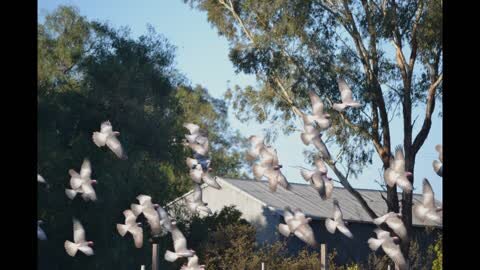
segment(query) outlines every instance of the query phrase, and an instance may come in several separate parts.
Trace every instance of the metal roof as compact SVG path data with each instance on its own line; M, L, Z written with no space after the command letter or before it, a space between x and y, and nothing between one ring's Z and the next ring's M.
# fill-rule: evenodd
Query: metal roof
M308 184L291 183L292 189L288 191L278 186L276 193L270 192L268 185L268 181L261 181L223 178L227 183L232 185L242 191L262 202L267 206L276 210L279 214L283 215L283 210L286 205L292 208L300 208L305 214L313 219L323 219L332 217L333 209L333 197L338 200L342 211L344 220L352 222L363 223L372 223L372 220L356 199L343 187L334 187L333 193L331 198L327 200L322 200L315 189ZM363 197L367 203L379 217L387 212L387 206L381 195L386 196L386 192L378 190L366 189L356 189ZM413 203L422 201L422 195L413 193ZM422 222L413 216L413 226L426 226ZM441 207L442 203L436 200L436 205ZM219 185L224 186L224 181L219 180ZM401 193L398 193L400 202L401 202ZM205 185L202 185L203 188L209 188ZM187 196L190 192L183 196Z

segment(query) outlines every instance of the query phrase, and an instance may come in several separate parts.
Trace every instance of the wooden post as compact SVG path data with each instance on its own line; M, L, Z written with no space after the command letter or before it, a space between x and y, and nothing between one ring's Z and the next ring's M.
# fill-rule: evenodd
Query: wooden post
M152 270L158 270L158 244L154 243L152 245Z
M327 252L327 248L326 244L321 244L320 259L320 269L323 270L328 270Z
M262 262L261 266L261 270L264 270L264 262Z

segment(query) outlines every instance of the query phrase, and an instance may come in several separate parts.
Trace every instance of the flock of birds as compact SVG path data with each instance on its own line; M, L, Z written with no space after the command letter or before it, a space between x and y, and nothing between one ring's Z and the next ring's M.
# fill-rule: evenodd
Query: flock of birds
M117 224L116 228L121 237L125 237L127 233L131 234L136 248L143 247L144 230L141 222L137 222L140 215L144 217L150 230L150 238L153 243L170 232L173 240L174 251L167 250L164 256L166 260L171 262L183 257L188 258L188 263L182 266L180 270L204 270L206 265L199 265L195 251L187 248L187 241L183 234L176 225L176 221L171 218L165 209L158 204L153 204L151 196L141 194L136 197L138 203L132 203L129 209L122 211L125 218L124 224ZM187 164L191 169L190 173L192 180L196 183L194 195L194 199L188 202L188 208L193 212L204 211L211 213L201 199L201 191L200 184L204 182L215 188L221 189L216 181L217 177L212 177L207 171L211 171L210 162L207 156L208 150L208 139L198 133L199 127L193 124L184 124L192 133L186 136L187 140L186 145L190 146L195 154L195 159L187 158ZM70 188L65 189L66 196L72 200L79 194L84 201L96 201L97 197L94 186L97 182L92 176L92 167L90 161L85 158L78 173L72 169L68 171L70 178ZM92 141L99 147L108 147L119 159L124 160L128 158L118 138L120 132L114 131L110 122L106 121L101 124L100 131L92 134ZM85 229L79 220L73 217L73 242L66 239L64 246L66 253L74 258L79 251L88 256L94 255L94 241L86 240ZM47 240L47 235L41 227L43 220L37 220L37 236L39 240ZM46 185L48 190L49 185L43 176L37 173L37 181Z
M333 180L328 175L328 169L324 162L332 157L322 139L322 134L332 126L330 114L326 113L322 100L311 90L309 95L312 107L312 114L301 112L304 128L300 138L305 145L313 144L318 151L318 157L314 160L315 168L311 170L301 168L300 173L302 178L312 186L323 200L331 198L333 190ZM408 235L400 213L390 212L373 220L374 224L380 226L385 223L393 232L386 231L379 228L374 230L378 238L368 239L368 245L373 250L377 250L380 246L388 256L394 261L396 268L401 270L408 269L408 264L400 249L400 241L407 241ZM263 138L253 135L249 139L250 147L246 155L248 161L257 161L252 168L255 179L259 180L264 177L268 179L270 191L275 192L278 185L291 192L292 188L282 173L276 150L272 147L265 144ZM278 231L287 238L292 234L312 247L318 247L313 230L309 224L312 219L308 217L298 208L292 209L286 206L283 213L285 224L278 224ZM405 158L402 146L396 146L395 155L390 157L390 166L384 172L384 182L390 187L397 186L407 193L412 192L413 186L407 178L413 174L405 170ZM413 214L424 223L442 224L441 207L436 206L432 188L428 180L423 179L423 201L413 205ZM325 219L325 227L329 233L334 234L337 230L350 239L354 237L344 220L339 201L333 198L333 218ZM354 100L352 91L344 80L340 78L337 80L341 96L342 102L333 104L332 109L341 112L347 108L358 108L363 105ZM435 148L439 153L439 161L433 161L434 171L442 177L442 146L438 144Z
M188 263L182 266L181 270L204 270L206 265L200 265L194 250L188 249L186 238L176 225L176 221L168 215L167 211L158 204L153 203L150 196L141 194L136 197L138 204L132 203L123 213L125 220L124 224L117 224L117 231L123 237L129 232L132 236L135 247L140 249L143 245L143 231L142 222L138 222L139 215L143 215L149 225L152 242L170 233L173 241L173 251L167 250L164 256L165 260L172 262L180 258L188 258ZM328 175L328 169L323 159L330 159L330 154L322 138L322 133L331 127L330 115L324 111L324 105L319 96L310 90L309 95L312 106L312 114L301 113L305 131L301 133L301 140L306 145L313 144L320 155L314 162L315 168L311 170L301 169L300 173L303 179L315 189L323 200L331 198L333 190L333 180ZM187 123L183 126L190 131L185 137L184 145L192 150L193 158L187 157L186 162L194 187L192 195L186 199L187 208L193 213L201 213L212 214L211 210L203 200L201 183L218 190L222 189L217 181L219 177L210 175L209 141L205 132L197 124ZM279 162L276 149L265 144L262 137L253 135L249 137L250 146L246 154L247 161L254 162L252 170L256 180L267 178L270 192L276 192L278 186L290 191L293 189L281 171L282 166ZM408 235L400 213L390 212L373 220L376 225L386 224L393 232L378 228L374 230L378 238L368 239L368 245L373 250L380 248L395 262L396 268L401 270L408 269L406 261L400 249L399 242L407 240ZM288 237L293 234L304 242L313 247L318 247L313 230L309 224L313 218L308 217L298 208L292 209L286 206L283 215L285 224L279 224L278 229L283 236ZM65 189L66 196L72 200L79 194L86 201L97 201L94 185L98 182L91 178L92 170L90 160L84 159L79 174L74 169L69 170L71 189ZM405 160L402 147L396 146L395 155L390 158L390 167L384 171L384 182L391 187L396 185L406 192L410 192L414 189L407 177L412 173L405 170ZM413 205L413 214L423 222L430 222L441 225L442 219L440 213L443 209L436 206L432 188L428 180L423 179L423 202ZM110 121L101 123L100 132L94 132L92 136L93 142L99 147L107 147L120 159L124 160L128 158L118 138L120 133L113 130ZM79 250L87 256L94 255L93 246L95 242L86 240L85 231L80 221L73 217L73 242L66 240L64 245L67 254L73 257ZM343 218L339 201L333 198L333 218L325 219L325 225L329 233L334 234L337 230L348 238L354 237ZM340 112L349 107L358 108L363 105L354 100L351 90L343 79L337 79L342 101L342 103L333 104L332 108ZM439 161L435 160L433 164L434 171L442 177L442 145L437 145L435 149L439 152ZM46 240L47 236L40 226L44 221L38 220L37 231L38 239ZM48 185L44 178L38 174L37 181Z

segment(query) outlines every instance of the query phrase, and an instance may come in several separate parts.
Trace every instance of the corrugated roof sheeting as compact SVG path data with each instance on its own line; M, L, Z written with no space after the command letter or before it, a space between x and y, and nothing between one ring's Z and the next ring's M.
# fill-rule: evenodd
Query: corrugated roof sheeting
M333 210L333 197L339 201L343 216L346 221L363 222L372 223L371 219L359 203L345 188L335 187L331 198L327 200L322 200L315 189L311 186L307 184L302 184L292 183L292 190L288 191L279 186L275 193L270 192L267 181L244 180L236 179L224 179L229 183L237 187L241 190L255 197L281 212L285 206L289 206L293 208L299 208L308 216L319 219L323 219L332 216ZM375 213L380 216L386 213L387 209L386 204L381 196L381 192L386 198L386 192L375 190L357 189ZM425 225L413 216L413 225L421 226ZM422 194L414 194L414 201L420 202L422 198ZM437 201L437 206L441 206L441 202ZM399 200L401 200L401 195L399 192Z

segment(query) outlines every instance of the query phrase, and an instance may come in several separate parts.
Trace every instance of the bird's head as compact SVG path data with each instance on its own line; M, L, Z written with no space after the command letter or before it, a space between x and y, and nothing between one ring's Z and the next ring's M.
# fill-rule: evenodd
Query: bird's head
M89 241L87 242L88 246L93 247L94 246L94 242L93 241Z

